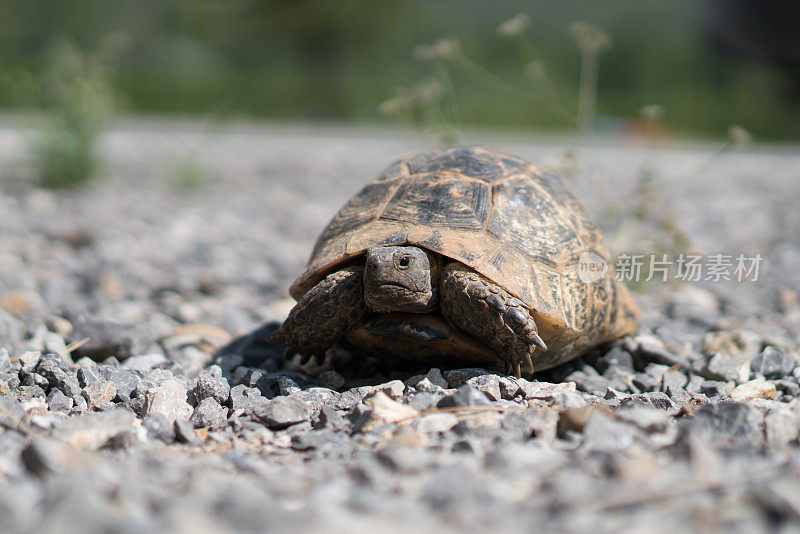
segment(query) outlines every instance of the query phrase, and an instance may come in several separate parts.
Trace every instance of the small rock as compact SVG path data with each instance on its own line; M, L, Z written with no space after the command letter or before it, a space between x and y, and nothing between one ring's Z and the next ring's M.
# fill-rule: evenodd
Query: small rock
M709 361L706 371L706 376L711 379L726 381L732 380L738 383L746 382L750 374L751 360L745 353L738 353L720 352L713 355Z
M85 412L88 408L88 404L84 397L80 395L72 398L73 404L72 413L81 413Z
M281 376L276 380L277 391L278 395L287 396L295 394L302 390L296 381L291 378L287 376Z
M66 395L73 398L81 395L81 388L77 379L77 378L63 371L59 371L60 376L57 381L54 387L59 389Z
M651 335L639 335L635 337L636 344L637 357L642 363L651 362L672 366L681 362L681 358L667 349L662 340L655 336Z
M521 389L520 385L515 379L508 377L503 376L499 378L498 384L500 389L501 398L507 400L512 400L520 393Z
M445 395L445 389L439 386L432 383L427 377L424 377L414 385L414 389L419 393L428 393L441 396Z
M266 404L268 400L262 396L259 388L250 388L244 385L237 385L232 388L230 392L230 401L233 411L240 411L245 413L252 414L257 408Z
M670 387L681 388L685 387L688 382L688 377L683 373L679 371L667 371L661 375L661 391L666 392Z
M160 384L148 389L145 394L145 415L153 413L159 413L165 416L170 423L176 420L186 420L191 417L193 410L187 401L187 389L177 380L173 379L169 379Z
M794 397L800 396L800 385L793 381L789 380L772 380L778 390L785 394L790 395Z
M419 432L429 434L446 432L452 429L459 421L457 417L451 413L431 413L433 414L423 415L413 422L414 426Z
M227 419L227 409L222 406L214 397L207 397L200 402L195 408L190 420L195 428L218 428L224 425Z
M395 400L401 398L405 390L405 384L400 380L394 380L389 382L375 386L374 390L377 394L377 392L382 392L391 398Z
M112 440L117 440L125 436L131 436L136 430L136 417L126 409L116 409L104 412L86 413L79 416L73 416L65 419L56 425L53 430L53 437L66 442L80 449L89 449L93 450L101 448Z
M404 405L392 399L385 394L381 392L368 399L368 408L358 419L355 424L355 431L367 432L380 425L407 419L418 415L418 411L406 405Z
M29 401L35 398L46 398L46 394L44 390L39 386L22 386L22 385L17 388L16 393L18 400L24 402Z
M123 369L113 366L105 365L97 366L97 371L102 378L112 382L116 389L116 400L127 403L131 400L131 396L142 380L141 376L134 371Z
M652 408L661 410L676 411L678 406L663 392L648 392L641 394L634 394L625 399L620 402L621 407L631 406L635 407Z
M74 402L72 398L68 397L60 390L54 388L48 396L47 399L48 406L50 411L67 412L72 409Z
M44 438L35 438L21 451L21 460L26 469L33 474L42 477L52 474L59 474L67 472L75 468L82 463L82 458L79 452L73 447L57 440Z
M447 381L449 388L457 389L462 386L471 378L482 375L489 374L485 369L479 368L464 368L462 369L448 370L443 373L443 376Z
M4 347L0 347L0 373L6 373L12 370L12 365L10 357L8 350ZM0 344L2 341L0 338ZM2 313L1 309L0 313Z
M789 410L773 410L765 416L764 422L766 439L769 445L775 447L784 447L798 439L800 435L800 427L797 416Z
M294 397L281 396L268 401L262 406L256 408L253 415L266 425L269 429L283 429L295 424L301 423L310 419L310 407L303 401Z
M426 410L437 404L441 400L442 396L434 393L424 392L425 391L415 394L408 404L408 405L416 410L421 411Z
M8 397L0 396L0 428L7 429L19 429L21 424L26 424L28 421L28 416L24 409L18 400Z
M49 389L50 384L47 378L34 372L27 371L23 369L19 373L20 384L24 386L38 386L44 389Z
M535 383L522 378L515 379L526 399L550 399L564 394L576 392L576 384L572 382L552 383L536 381Z
M449 387L457 387L455 386L449 386L447 381L442 374L441 370L437 368L433 368L424 376L429 380L431 384L446 389Z
M608 352L602 356L597 361L596 366L600 372L604 372L611 367L633 371L633 358L630 353L618 347L614 347Z
M501 400L502 396L500 385L500 379L497 375L491 374L482 375L468 379L466 383L484 393L489 399L494 401Z
M128 357L121 365L120 368L128 370L139 371L147 371L164 365L169 363L169 361L165 355L160 353L151 353Z
M776 386L773 384L762 379L756 379L742 384L736 387L729 395L732 400L743 402L758 398L774 399L776 395Z
M679 405L688 404L691 400L691 394L683 388L681 387L671 385L667 387L666 393L672 401Z
M148 438L158 440L167 443L171 443L174 438L174 429L167 419L162 414L154 413L145 416L142 421L142 424L146 431Z
M195 395L198 401L201 401L208 398L212 398L216 400L218 404L227 404L230 397L231 389L227 380L223 377L219 366L214 365L204 372L199 375L194 390Z
M662 431L671 423L673 415L663 409L641 406L639 407L634 407L617 410L615 414L617 418L647 432L651 432Z
M565 378L566 380L574 383L577 389L584 392L600 396L604 395L608 388L613 386L612 385L611 381L599 375L593 375L581 370L573 372Z
M347 426L347 420L336 410L328 406L321 406L317 416L317 421L318 425L332 430L341 430Z
M109 406L111 402L116 396L117 392L113 382L104 380L90 384L83 389L82 394L86 400L89 408L96 409L103 409Z
M636 431L631 425L616 421L607 413L595 410L591 412L583 428L584 437L581 448L595 452L608 453L624 450L631 446L636 436Z
M340 410L347 411L352 409L363 401L367 395L373 392L373 388L370 386L361 386L363 387L352 388L341 393L336 401L331 406L336 409Z
M603 406L593 405L589 406L567 408L560 412L557 427L557 432L559 437L563 437L568 432L582 432L591 415L598 410L607 414L610 414L610 408Z
M18 358L19 363L21 364L23 369L33 371L36 367L38 363L41 356L41 353L37 351L27 351L20 355Z
M458 388L456 392L443 398L437 403L437 407L441 408L450 407L481 406L491 404L486 395L482 392L468 384L465 384Z
M191 445L196 444L200 441L198 434L194 429L192 423L187 420L181 419L176 419L173 423L174 435L177 442Z
M317 378L317 383L322 387L337 391L345 385L346 379L341 374L334 370L325 370Z
M712 396L726 396L732 389L731 384L727 382L711 380L706 380L700 385L699 392L705 395Z
M717 438L717 442L725 446L731 446L758 447L763 443L764 435L760 425L758 416L755 408L747 404L739 402L725 402L721 403L708 403L699 407L694 417L686 422L689 427L699 431L712 432Z
M101 375L99 371L97 365L94 366L82 367L77 370L77 378L81 387L84 388L90 384L98 382L104 379Z
M51 386L56 386L57 382L65 375L68 374L69 366L66 360L59 354L51 353L53 354L45 354L41 356L36 365L35 372L44 377L49 381Z
M766 378L778 379L790 376L797 363L794 359L790 357L784 349L769 345L752 361L751 368L753 372L760 374Z
M734 330L730 331L720 331L710 332L705 335L702 342L702 349L704 354L710 355L721 353L737 354L748 362L757 356L761 349L761 337L754 332L747 330Z

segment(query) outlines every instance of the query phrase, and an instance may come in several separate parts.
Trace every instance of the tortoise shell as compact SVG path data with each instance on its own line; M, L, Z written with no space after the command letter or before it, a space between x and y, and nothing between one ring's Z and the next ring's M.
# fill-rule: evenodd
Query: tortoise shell
M588 283L580 278L581 258L600 258L609 265L610 255L595 224L558 176L511 154L491 147L476 146L442 149L395 162L358 193L334 216L317 241L307 267L289 290L296 300L333 270L376 246L412 244L460 262L504 287L531 309L540 334L549 348L535 363L538 369L548 368L579 354L583 349L634 331L638 323L638 309L624 286L615 279L613 268L595 274Z

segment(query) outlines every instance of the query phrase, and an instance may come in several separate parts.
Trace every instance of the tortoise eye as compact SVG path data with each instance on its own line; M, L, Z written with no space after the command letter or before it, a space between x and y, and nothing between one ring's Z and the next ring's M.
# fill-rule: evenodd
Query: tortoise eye
M405 269L409 267L411 263L411 257L409 256L404 256L399 259L398 265L401 269Z

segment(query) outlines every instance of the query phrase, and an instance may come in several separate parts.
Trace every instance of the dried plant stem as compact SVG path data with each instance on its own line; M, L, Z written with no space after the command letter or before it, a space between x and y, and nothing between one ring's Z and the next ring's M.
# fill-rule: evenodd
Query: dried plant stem
M599 51L595 50L584 50L581 56L581 66L579 88L579 93L577 115L577 129L581 132L586 134L591 133L594 129L596 103L598 86L599 59Z

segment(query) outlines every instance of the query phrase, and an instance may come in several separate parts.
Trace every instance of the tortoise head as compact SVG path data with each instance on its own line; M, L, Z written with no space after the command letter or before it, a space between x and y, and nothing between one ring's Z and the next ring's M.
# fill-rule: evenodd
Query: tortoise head
M367 253L364 277L365 297L366 302L373 311L381 313L397 312L425 313L431 311L436 307L438 299L438 279L439 263L437 257L420 248L412 246L383 246L368 249Z

